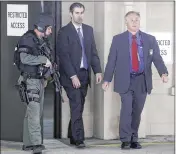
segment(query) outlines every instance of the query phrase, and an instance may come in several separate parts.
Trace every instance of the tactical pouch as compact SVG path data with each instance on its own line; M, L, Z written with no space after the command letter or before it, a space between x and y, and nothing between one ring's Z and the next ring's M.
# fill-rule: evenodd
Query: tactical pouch
M15 85L16 89L18 90L21 101L25 103L29 104L29 101L26 88L26 84L23 82L20 83L22 84Z

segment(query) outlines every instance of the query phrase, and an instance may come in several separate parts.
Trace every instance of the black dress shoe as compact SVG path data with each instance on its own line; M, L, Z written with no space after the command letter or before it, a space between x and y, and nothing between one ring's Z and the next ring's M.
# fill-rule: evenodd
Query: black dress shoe
M76 145L76 143L73 138L70 138L70 144L72 145Z
M138 143L140 142L132 142L130 147L134 149L141 149L143 147Z
M85 146L84 142L82 141L76 141L75 146L76 144L76 148L84 148Z
M130 149L130 144L131 146L130 142L122 142L121 146L122 147L120 148L125 150L126 149Z

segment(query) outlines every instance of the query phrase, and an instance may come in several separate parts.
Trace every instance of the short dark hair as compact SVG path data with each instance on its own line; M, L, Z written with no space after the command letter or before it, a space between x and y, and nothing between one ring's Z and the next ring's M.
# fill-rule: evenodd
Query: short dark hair
M140 17L140 13L135 11L130 11L126 13L125 18L129 15L131 14L135 14Z
M74 10L74 8L78 7L79 8L83 8L85 11L85 6L83 4L76 2L77 3L73 3L70 7L70 9L69 9L72 14Z

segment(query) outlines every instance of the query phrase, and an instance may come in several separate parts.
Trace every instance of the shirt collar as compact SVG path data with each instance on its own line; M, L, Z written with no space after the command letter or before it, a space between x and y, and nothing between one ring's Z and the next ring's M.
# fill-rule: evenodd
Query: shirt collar
M79 26L75 24L72 22L72 23L77 31L79 27L81 30L82 28L82 24Z
M136 34L137 40L139 37L139 30ZM132 33L128 31L129 33L129 37L132 38Z

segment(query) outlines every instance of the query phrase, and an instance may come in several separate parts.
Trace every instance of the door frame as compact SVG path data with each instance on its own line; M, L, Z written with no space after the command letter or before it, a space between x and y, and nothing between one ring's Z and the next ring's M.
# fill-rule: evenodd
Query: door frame
M54 135L53 133L54 137L54 138L58 138L58 139L62 137L62 106L61 97L59 93L58 92L54 92ZM60 28L61 28L62 22L62 13L61 15L62 11L61 9L62 7L62 2L60 1L56 1L54 2L55 4L55 16L54 14L55 20L55 25L54 42L55 56L54 56L55 58L55 62L56 60L57 44L57 34Z

